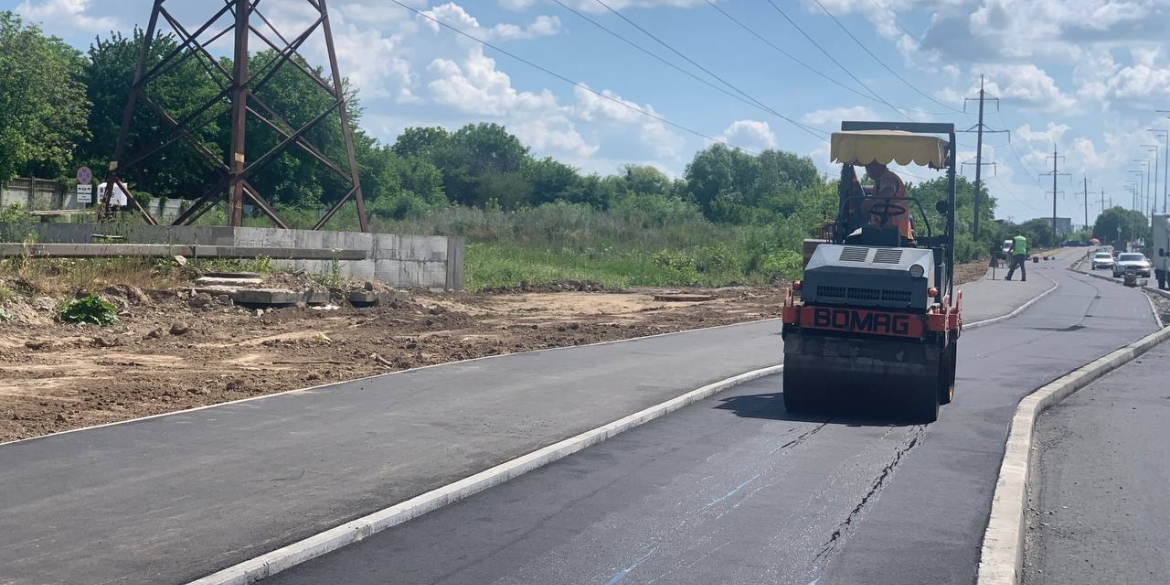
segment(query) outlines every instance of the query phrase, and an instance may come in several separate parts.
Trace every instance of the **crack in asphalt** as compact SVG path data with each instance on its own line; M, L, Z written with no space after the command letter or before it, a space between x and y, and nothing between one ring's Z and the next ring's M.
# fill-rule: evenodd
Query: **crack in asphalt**
M776 448L769 452L770 456L780 451L800 444L824 428L833 421L829 419L810 430L803 433L786 443Z
M918 425L916 429L911 435L909 441L896 451L892 460L880 472L867 492L834 531L828 540L814 558L814 562L824 559L838 546L851 529L854 521L872 499L877 495L902 459L904 455L916 446L925 434L926 425Z

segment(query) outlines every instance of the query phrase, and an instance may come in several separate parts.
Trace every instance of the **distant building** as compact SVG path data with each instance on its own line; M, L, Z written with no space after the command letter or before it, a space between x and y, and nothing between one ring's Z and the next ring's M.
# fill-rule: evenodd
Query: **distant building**
M1056 217L1056 231L1060 234L1069 234L1073 232L1072 219L1068 218Z

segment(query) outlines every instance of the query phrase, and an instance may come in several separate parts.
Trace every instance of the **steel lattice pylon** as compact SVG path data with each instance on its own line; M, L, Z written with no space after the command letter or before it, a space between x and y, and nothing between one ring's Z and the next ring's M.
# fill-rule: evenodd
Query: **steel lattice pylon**
M191 32L167 8L168 0L155 0L123 116L118 141L108 169L105 205L115 184L125 188L118 174L144 162L180 140L188 142L217 168L220 176L193 205L174 220L175 225L190 224L227 197L229 226L241 226L245 197L281 228L289 227L247 178L288 150L298 148L348 182L349 191L330 208L312 229L320 229L349 199L355 199L361 231L369 231L352 136L327 8L325 0L304 0L317 17L302 31L289 41L257 8L261 0L223 0L224 6ZM146 94L149 83L191 58L197 59L221 87L221 92L198 109L176 120ZM332 98L329 107L301 127L293 127L255 94L283 67L292 66L308 77ZM230 105L230 149L227 162L215 154L195 133L213 117L199 124L198 119L216 106ZM337 164L303 136L334 113L338 114L349 170ZM166 124L168 134L130 154L126 153L127 140L135 110L141 103ZM324 35L331 80L324 79L306 65L297 50L319 29ZM245 156L245 131L250 118L280 136L277 146L251 159ZM172 30L179 44L157 63L149 64L151 45L155 40L161 17ZM249 70L249 39L254 36L276 52L276 57L252 76ZM234 32L234 52L231 71L212 55L207 46ZM157 221L131 197L128 202L137 208L148 223L157 225ZM231 20L227 27L204 39L200 39L222 20ZM283 44L278 45L267 32Z

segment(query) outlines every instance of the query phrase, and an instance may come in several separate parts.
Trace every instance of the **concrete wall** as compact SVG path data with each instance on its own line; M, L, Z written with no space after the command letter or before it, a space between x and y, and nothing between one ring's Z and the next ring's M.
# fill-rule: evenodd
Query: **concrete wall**
M456 237L400 235L396 234L197 226L102 225L56 223L33 223L18 225L0 225L0 242L19 242L32 236L38 243L93 243L96 235L121 235L127 243L204 245L251 247L299 248L337 250L362 250L367 252L366 260L357 261L337 260L337 268L343 277L377 279L402 288L414 287L455 290L463 289L463 238ZM334 262L323 260L273 260L273 266L298 268L314 274L332 275Z
M48 180L17 178L0 187L0 209L16 204L30 211L71 210L86 208L86 204L78 202L75 188L68 188L60 182ZM147 208L156 219L172 219L182 213L184 201L179 199L171 199L164 202L159 198L152 198ZM97 185L95 181L93 199L97 199Z
M0 187L0 206L5 208L15 204L19 205L27 210L47 210L74 209L82 206L76 202L76 193L67 192L60 182L36 179L17 178Z

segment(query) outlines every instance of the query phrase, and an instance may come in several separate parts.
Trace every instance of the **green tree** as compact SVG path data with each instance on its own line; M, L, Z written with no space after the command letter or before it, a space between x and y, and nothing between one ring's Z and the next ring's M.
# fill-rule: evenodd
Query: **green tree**
M822 180L812 159L806 156L802 157L792 153L774 150L766 150L758 155L760 166L759 194L755 197L756 201L762 196L770 193L802 190L821 184Z
M445 191L450 200L459 204L478 207L485 205L490 200L503 194L499 192L503 185L518 187L523 178L520 172L524 161L528 156L528 149L502 126L494 123L468 124L455 132L444 146L436 150L431 157L433 163L443 172ZM522 203L520 195L528 196L532 189L528 186L513 194L508 194L506 199L518 204Z
M1105 210L1098 216L1092 230L1093 236L1104 242L1110 242L1118 245L1140 239L1148 241L1150 236L1149 221L1145 215L1138 211L1128 210L1121 207L1114 207Z
M668 196L674 194L674 182L662 171L650 165L641 165L627 164L622 167L625 188L628 192L641 195L651 195Z
M46 37L36 25L25 25L13 12L0 12L0 135L0 183L20 173L55 178L69 175L74 161L73 154L77 144L89 137L86 121L90 106L80 77L84 61L81 54L56 37Z
M429 159L445 147L451 139L451 134L441 127L408 127L397 138L392 147L393 153L402 158L422 157Z
M313 208L333 204L349 191L347 154L339 117L336 113L328 115L304 134L305 139L345 171L345 177L334 172L303 149L294 146L249 177L249 181L272 202L304 208ZM305 126L331 107L334 98L317 83L291 64L285 64L254 94L289 125L284 131L293 131ZM358 129L362 110L356 91L349 85L348 80L343 80L343 92L358 158L365 159L374 143ZM284 140L281 134L262 124L250 123L246 135L246 148L252 163ZM278 57L275 51L267 50L252 56L249 64L255 77L263 77ZM297 57L301 68L311 71L319 78L327 79L327 72L321 67L314 67Z
M79 147L78 156L96 170L100 178L116 147L127 98L129 94L145 33L137 27L129 37L116 33L105 39L96 39L90 47L84 76L88 98L94 103L87 122L93 133L92 138ZM216 166L185 141L179 141L141 163L122 169L121 176L134 187L168 198L191 198L201 195L201 188L213 179ZM194 55L144 88L148 96L173 119L182 120L216 96L220 89ZM171 133L170 127L140 100L128 131L125 156L132 157L157 144ZM197 120L210 122L194 132L221 161L227 147L216 142L221 138L221 127L213 116L224 113L224 106L217 105ZM151 44L147 67L153 66L178 45L172 36L159 35Z
M525 158L522 163L523 176L531 190L531 202L537 204L562 200L567 201L574 189L581 180L577 170L572 167L559 162L550 157L542 159Z
M738 149L733 149L721 144L715 144L697 153L685 171L688 192L700 206L708 217L717 221L735 221L745 217L745 208L751 204L750 196L755 193L760 176L760 164L757 158Z

